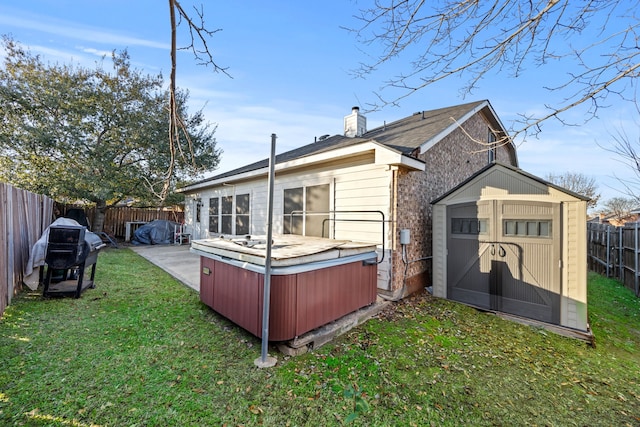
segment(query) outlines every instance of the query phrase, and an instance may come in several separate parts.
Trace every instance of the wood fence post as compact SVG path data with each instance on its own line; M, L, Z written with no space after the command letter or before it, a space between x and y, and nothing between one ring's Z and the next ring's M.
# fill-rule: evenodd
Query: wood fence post
M7 280L7 305L11 305L12 298L14 291L14 282L15 272L14 274L15 262L14 258L15 256L15 238L14 234L15 220L15 215L13 199L13 192L14 194L13 186L9 185L7 189L7 213L9 216L7 231L7 265L8 269Z

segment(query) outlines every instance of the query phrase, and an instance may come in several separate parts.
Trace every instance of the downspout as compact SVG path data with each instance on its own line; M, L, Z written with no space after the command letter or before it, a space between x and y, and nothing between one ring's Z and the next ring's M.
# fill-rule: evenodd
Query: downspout
M333 201L332 199L333 206L330 205L329 208L334 211L336 210L337 188L337 181L335 177L333 179ZM333 214L333 218L332 225L330 221L330 229L328 233L329 236L333 235L333 239L336 239L336 227L335 214ZM333 231L333 233L330 232Z
M391 208L392 206L391 221L392 227L389 228L390 251L392 255L397 248L395 237L397 236L398 220L398 202L399 204L398 195L399 191L398 187L399 179L398 177L399 169L395 167L392 171L392 201ZM395 277L396 273L394 268L395 260L393 256L390 256L391 284L395 283ZM404 288L400 291L404 292ZM394 299L398 299L396 296Z
M398 218L398 168L391 169L391 197L390 204L391 210L390 221L391 225L389 228L390 251L392 255L397 246L395 240ZM403 284L399 291L399 293L391 290L391 295L387 295L378 291L378 296L383 299L389 301L397 301L403 298L405 291L405 283L403 279ZM395 274L394 265L395 258L391 255L390 258L389 268L390 268L391 285L392 287L395 280ZM383 236L385 239L387 236Z

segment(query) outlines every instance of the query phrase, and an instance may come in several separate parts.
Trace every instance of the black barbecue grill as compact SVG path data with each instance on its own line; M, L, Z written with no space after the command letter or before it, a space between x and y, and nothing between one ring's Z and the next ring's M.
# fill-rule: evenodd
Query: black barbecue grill
M53 226L49 228L49 233L45 259L47 266L47 273L44 282L43 296L73 296L78 299L82 292L90 287L94 287L94 279L98 253L101 248L106 245L99 239L86 239L94 233L87 233L84 226L63 225L65 226ZM91 267L90 280L84 280L84 274L87 267ZM56 271L62 274L62 279L54 283L54 275Z

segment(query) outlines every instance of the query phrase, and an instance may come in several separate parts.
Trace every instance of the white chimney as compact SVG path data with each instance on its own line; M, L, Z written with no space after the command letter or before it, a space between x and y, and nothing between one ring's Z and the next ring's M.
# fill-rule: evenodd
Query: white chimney
M351 114L344 117L344 135L348 137L359 137L366 133L366 116L359 114L359 107L353 106Z

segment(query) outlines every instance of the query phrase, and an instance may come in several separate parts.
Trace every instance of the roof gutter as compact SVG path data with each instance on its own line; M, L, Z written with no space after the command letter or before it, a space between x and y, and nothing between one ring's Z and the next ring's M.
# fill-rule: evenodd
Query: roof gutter
M295 159L275 165L275 171L281 171L293 168L308 166L315 164L328 162L338 158L342 159L346 157L353 156L372 150L375 154L375 163L396 166L402 166L414 170L425 171L425 166L424 162L405 155L398 151L389 148L374 141L367 141L360 144L355 145ZM264 177L269 173L269 167L263 167L252 171L205 181L186 186L176 190L179 193L188 193L207 188L235 182Z
M176 189L176 193L189 193L201 189L226 184L236 181L250 179L267 175L270 167L264 167L255 170L236 175L224 177L219 179L215 179L203 181L190 185Z

